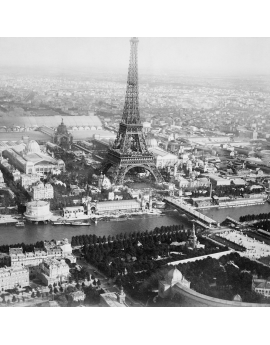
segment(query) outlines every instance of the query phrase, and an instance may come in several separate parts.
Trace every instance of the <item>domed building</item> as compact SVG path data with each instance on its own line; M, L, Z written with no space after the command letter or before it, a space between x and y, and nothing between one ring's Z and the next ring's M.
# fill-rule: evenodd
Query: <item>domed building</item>
M42 152L41 151L38 143L34 140L30 140L27 144L25 148L24 152L27 156L27 154L36 153L38 154Z
M173 285L180 281L182 281L183 277L182 273L176 268L176 266L171 270L169 271L165 277L165 281L168 282L166 283L172 286Z
M58 126L55 134L53 138L53 142L58 145L64 149L70 149L73 142L73 136L69 133L66 125L64 123L62 118L62 121L60 125Z
M240 295L238 294L233 297L233 301L240 302L242 302L242 299Z
M177 285L182 286L188 288L190 288L190 282L186 280L182 274L177 268L175 265L174 268L169 271L166 275L164 279L165 280L159 281L159 290L158 295L163 298L170 297L173 295L173 289L172 291L173 286Z
M38 201L33 201L26 203L26 211L24 215L29 222L40 222L38 221L46 222L51 219L52 215L51 211L50 210L50 203L46 201L36 200Z
M65 163L61 160L57 160L50 156L42 152L38 143L34 140L29 140L21 148L17 147L8 148L3 151L3 157L9 159L9 163L21 172L28 174L38 174L42 175L47 173L54 169L58 169L65 172Z

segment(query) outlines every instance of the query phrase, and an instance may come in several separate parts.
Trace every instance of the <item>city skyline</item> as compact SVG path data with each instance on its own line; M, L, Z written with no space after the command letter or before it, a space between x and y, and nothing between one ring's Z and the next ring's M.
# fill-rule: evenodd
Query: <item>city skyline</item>
M139 71L143 73L155 74L172 73L207 75L270 75L269 61L270 55L270 38L264 38L151 38L139 37L140 42ZM126 72L128 65L128 55L127 42L129 38L92 38L0 38L0 48L3 53L0 57L0 67L30 68L53 69L57 71L68 71L72 72L78 70L88 72Z

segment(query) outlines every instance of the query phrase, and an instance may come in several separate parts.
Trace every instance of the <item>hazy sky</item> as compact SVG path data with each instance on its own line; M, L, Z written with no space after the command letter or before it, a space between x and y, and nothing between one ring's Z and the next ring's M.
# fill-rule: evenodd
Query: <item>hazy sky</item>
M207 73L252 74L257 73L264 74L270 74L270 38L139 38L139 68L141 72L167 72L172 70L189 73L203 72ZM127 69L130 49L129 38L0 38L0 66L40 66L62 68L77 68L96 69L100 71Z

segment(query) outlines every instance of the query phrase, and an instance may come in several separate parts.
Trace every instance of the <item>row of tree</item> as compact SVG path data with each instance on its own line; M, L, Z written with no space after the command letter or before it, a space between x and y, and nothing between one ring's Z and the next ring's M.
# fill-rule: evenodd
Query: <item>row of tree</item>
M245 215L240 217L239 220L241 222L253 221L260 220L266 220L270 219L270 212L268 213L253 214L249 215L251 214Z
M86 245L89 244L95 244L114 242L115 240L132 239L138 239L142 236L149 235L162 234L179 231L181 230L185 233L189 234L189 230L184 230L184 226L181 224L176 224L178 225L164 226L159 227L161 228L156 227L154 230L141 232L139 231L131 233L123 233L117 234L114 236L108 235L110 236L97 237L95 234L74 236L72 237L71 244L73 247Z
M258 229L262 229L266 231L270 232L270 220L263 220L261 221L256 223L255 226Z

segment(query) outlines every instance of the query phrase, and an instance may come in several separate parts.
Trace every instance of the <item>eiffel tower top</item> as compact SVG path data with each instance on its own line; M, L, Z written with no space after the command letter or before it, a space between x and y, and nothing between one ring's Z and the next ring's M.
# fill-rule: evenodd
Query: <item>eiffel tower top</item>
M137 37L132 37L130 40L131 47L130 52L129 68L128 73L127 86L124 106L122 120L121 122L124 124L140 124L139 104L138 95L138 77L137 54L137 47L139 41Z

